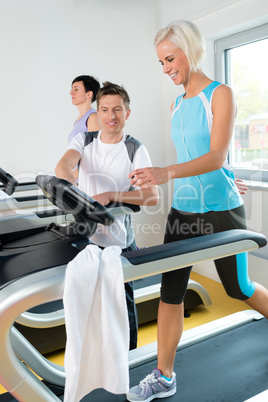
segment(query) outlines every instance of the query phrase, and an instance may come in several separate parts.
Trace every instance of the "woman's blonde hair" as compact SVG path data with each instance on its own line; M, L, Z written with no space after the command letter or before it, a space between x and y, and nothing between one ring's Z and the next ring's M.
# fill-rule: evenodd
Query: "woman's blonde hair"
M196 25L190 21L183 20L179 20L171 23L165 28L161 29L156 33L154 43L157 47L159 43L166 39L172 42L182 50L186 56L192 71L196 71L200 66L203 59L204 59L206 46L205 40L200 31Z

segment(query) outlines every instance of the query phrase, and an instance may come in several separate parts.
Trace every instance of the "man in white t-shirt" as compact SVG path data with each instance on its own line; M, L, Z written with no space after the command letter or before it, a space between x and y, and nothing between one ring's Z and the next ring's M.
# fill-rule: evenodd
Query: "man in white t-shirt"
M129 105L130 99L125 89L121 86L106 81L97 96L97 112L101 127L101 131L77 134L70 144L68 150L63 156L57 165L55 171L57 176L77 185L73 172L74 167L79 163L79 186L84 192L104 205L114 202L123 202L138 205L156 205L158 201L158 191L156 187L151 187L147 189L135 189L130 187L129 174L135 169L153 166L145 146L131 136L125 134L123 130L130 113ZM117 217L111 226L104 226L99 224L96 231L91 238L91 241L101 247L116 245L120 246L123 251L136 249L135 239L131 226L131 219L129 215L122 215ZM130 349L134 349L137 344L137 322L134 298L133 283L126 283L125 285L130 327Z

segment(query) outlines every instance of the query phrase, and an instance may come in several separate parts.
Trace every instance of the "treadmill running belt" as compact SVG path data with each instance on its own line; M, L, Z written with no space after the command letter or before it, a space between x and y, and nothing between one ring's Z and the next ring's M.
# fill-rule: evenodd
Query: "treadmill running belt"
M242 402L267 389L268 385L268 320L262 319L242 326L176 352L175 371L177 375L177 394L164 400L171 402ZM83 402L115 402L126 401L125 395L114 395L102 390L95 390L80 401ZM156 360L130 370L130 387L137 384L156 367Z

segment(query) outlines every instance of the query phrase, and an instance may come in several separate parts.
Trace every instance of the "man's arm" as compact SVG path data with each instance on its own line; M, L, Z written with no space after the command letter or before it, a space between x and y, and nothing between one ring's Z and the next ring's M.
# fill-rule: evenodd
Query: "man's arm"
M77 185L76 180L76 178L73 171L76 166L81 158L81 156L79 152L71 149L66 152L60 160L57 165L55 169L56 176L59 178L65 179L75 185Z
M95 195L93 198L100 203L105 206L111 202L121 202L143 206L141 205L153 206L157 205L159 200L159 195L157 187L154 186L147 189L140 189L124 192L107 192Z

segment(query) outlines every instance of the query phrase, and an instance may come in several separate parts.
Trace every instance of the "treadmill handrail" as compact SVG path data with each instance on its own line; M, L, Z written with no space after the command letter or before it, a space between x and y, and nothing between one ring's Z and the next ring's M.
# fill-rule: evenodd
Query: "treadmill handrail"
M122 252L122 257L126 256L130 263L134 265L138 265L141 263L161 260L170 257L193 252L199 250L203 250L208 245L211 247L216 247L219 241L221 245L241 240L249 239L255 241L259 247L264 247L267 243L265 236L261 234L241 229L234 229L204 236L195 237L194 250L193 250L192 239L187 239L164 244L147 248L143 248L139 250L135 250L128 252Z
M8 211L12 210L13 211L17 210L33 208L51 206L50 202L46 197L42 196L35 196L23 197L26 199L22 200L22 199L17 200L17 197L12 196L0 200L0 212Z
M27 311L23 313L16 319L16 323L26 326L34 328L49 328L63 325L65 322L64 308L56 311L47 313L32 313L28 311Z
M38 188L38 187L35 181L30 181L26 182L27 181L23 182L19 182L18 185L15 190L16 193L28 191L37 190Z
M127 280L136 280L141 275L140 277L151 276L140 273L141 267L145 264L151 265L153 271L159 266L161 267L163 259L172 259L177 261L179 267L181 261L187 259L191 262L191 252L199 253L200 258L204 250L209 249L216 255L218 255L217 249L220 245L227 254L231 244L239 243L241 249L237 248L239 253L247 250L251 250L265 246L267 242L265 236L251 231L235 229L215 234L197 237L193 239L188 239L160 245L138 250L126 252L122 253L122 261L131 266L136 265L135 277L129 275ZM29 261L25 267L25 271L18 274L16 270L6 269L2 269L4 278L0 277L1 289L8 285L9 282L12 282L26 275L30 275L33 272L43 271L47 269L47 262L44 263L40 256L48 251L41 253L41 249L34 246L26 248L30 256ZM13 260L14 252L9 253L9 250L3 250L0 254L0 258L3 257L4 261ZM59 249L65 250L65 245L59 241L56 244L50 243L47 250L52 250L52 247L56 247L58 251ZM15 254L17 259L16 263L22 265L22 259L24 254L24 250L17 250ZM48 266L52 267L58 264L51 259ZM69 249L73 259L76 254L72 248L67 248ZM155 273L161 273L161 269ZM68 263L66 258L65 263Z
M39 194L41 195L37 195L21 196L17 196L11 197L15 199L17 203L21 203L31 201L37 201L46 199L45 195L43 194Z

